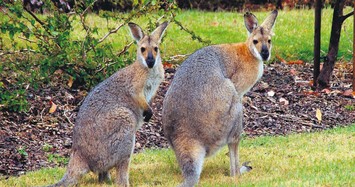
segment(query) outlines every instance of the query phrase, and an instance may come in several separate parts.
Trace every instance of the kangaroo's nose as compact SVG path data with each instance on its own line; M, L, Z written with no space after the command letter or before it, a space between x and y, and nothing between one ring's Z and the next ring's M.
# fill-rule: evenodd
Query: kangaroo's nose
M262 47L261 53L260 53L262 58L264 61L268 59L269 55L269 52L266 46L264 44Z
M155 60L152 54L153 53L148 53L148 58L147 56L146 62L148 67L151 68L154 66L155 62Z

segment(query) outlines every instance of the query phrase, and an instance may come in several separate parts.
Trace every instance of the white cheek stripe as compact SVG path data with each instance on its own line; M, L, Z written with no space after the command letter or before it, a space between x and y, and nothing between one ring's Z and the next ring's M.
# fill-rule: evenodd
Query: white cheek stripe
M259 61L262 61L262 58L260 54L254 45L252 46L254 55Z
M267 61L269 61L271 57L271 50L272 52L271 48L272 50L272 45L270 45L269 53L269 57L268 57Z
M141 63L146 67L148 67L146 62L142 55L139 55L140 59L141 59Z

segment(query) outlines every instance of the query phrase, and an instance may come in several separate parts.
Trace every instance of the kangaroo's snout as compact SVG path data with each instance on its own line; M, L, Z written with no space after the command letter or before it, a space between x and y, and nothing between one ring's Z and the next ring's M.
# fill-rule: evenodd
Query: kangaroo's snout
M263 60L266 61L268 59L269 55L269 51L266 45L263 44L262 47L261 53L260 53Z
M149 52L147 57L146 60L146 61L148 68L152 68L154 65L155 64L155 60L153 56L152 52Z

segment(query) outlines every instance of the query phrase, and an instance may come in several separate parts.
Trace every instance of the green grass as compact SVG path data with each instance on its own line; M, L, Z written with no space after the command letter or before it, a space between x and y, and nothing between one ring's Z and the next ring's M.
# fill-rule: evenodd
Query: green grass
M276 137L268 136L253 138L244 138L241 143L240 156L241 161L251 161L253 168L251 172L244 174L239 178L233 178L228 176L229 172L229 159L227 155L227 149L225 148L220 151L214 156L205 160L204 168L201 177L199 185L204 187L215 186L322 186L350 186L354 184L355 178L355 124L344 128L338 128L321 132L289 135ZM130 180L131 186L176 186L181 182L182 177L173 153L170 149L164 149L160 150L147 150L138 154L134 154L130 168ZM63 176L66 168L46 168L18 177L12 177L7 180L0 181L0 186L33 186L44 185L56 182ZM114 186L114 183L102 185L97 183L97 178L94 174L90 173L83 178L80 182L80 186ZM114 170L112 174L114 179Z
M312 61L313 57L314 10L293 10L289 11L280 11L275 26L275 35L273 39L273 50L272 54L274 59L276 53L287 60L292 60L301 59L308 62ZM183 23L189 29L193 31L204 39L209 40L214 44L243 42L247 37L247 33L243 19L243 13L231 12L204 12L192 10L193 11L183 11L177 14L176 19ZM164 58L179 54L189 54L202 47L203 44L191 40L191 36L185 32L180 30L177 25L171 24L167 30L167 34L161 46ZM344 23L343 26L339 49L339 59L350 61L352 57L352 45L353 25L352 18L348 18ZM326 54L328 48L333 10L331 9L323 9L322 14L322 32L321 43L322 57ZM100 38L110 30L110 28L114 28L118 25L117 21L110 20L108 21L95 15L89 15L87 21L89 26L96 26L99 28L97 37ZM120 51L125 43L132 41L127 27L107 38L105 42L112 43L115 50ZM72 34L74 39L83 37L85 33L82 29L78 18L73 19L75 30ZM265 19L269 12L253 12L258 18L260 23ZM147 17L143 17L132 21L138 23L145 29L147 25ZM131 58L135 58L135 47L130 47ZM348 13L353 9L348 8L343 12ZM0 18L3 22L5 18ZM9 40L4 39L4 43Z

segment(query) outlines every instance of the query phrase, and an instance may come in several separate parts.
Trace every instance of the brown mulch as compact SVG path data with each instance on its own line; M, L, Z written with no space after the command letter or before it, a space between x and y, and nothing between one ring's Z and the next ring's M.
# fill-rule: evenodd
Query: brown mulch
M332 78L333 82L331 88L318 92L311 91L310 82L312 78L312 64L302 64L288 65L279 61L265 66L264 74L262 78L244 98L244 123L246 136L273 135L284 135L292 133L311 132L341 126L345 126L355 122L355 98L350 91L351 87L352 66L348 63L342 63L336 67ZM65 83L57 82L37 90L29 90L28 99L32 106L28 113L12 113L5 111L0 111L0 179L13 175L19 175L45 167L63 166L66 164L59 158L69 157L72 143L71 136L76 114L86 92L81 90L70 89ZM161 117L162 101L175 72L175 68L166 68L166 78L152 104L154 111L154 116L149 123L144 124L137 134L136 152L148 148L166 148L168 145L163 135L161 123ZM50 111L53 103L57 106L55 111Z

